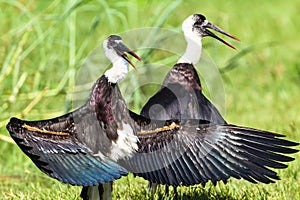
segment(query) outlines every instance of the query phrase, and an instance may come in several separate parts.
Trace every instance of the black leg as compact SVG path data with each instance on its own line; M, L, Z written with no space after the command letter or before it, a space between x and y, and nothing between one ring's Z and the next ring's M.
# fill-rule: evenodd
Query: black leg
M80 197L84 200L88 200L88 187L83 187L81 193L80 192Z

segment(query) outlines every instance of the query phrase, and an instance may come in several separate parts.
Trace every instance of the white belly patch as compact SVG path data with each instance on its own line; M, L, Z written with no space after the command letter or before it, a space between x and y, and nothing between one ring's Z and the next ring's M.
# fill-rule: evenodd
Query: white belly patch
M132 156L132 153L139 149L137 143L138 139L136 135L135 136L133 130L130 125L123 122L123 129L121 130L117 130L118 136L118 138L115 143L114 141L112 142L110 158L115 161L119 160L121 158L128 157Z

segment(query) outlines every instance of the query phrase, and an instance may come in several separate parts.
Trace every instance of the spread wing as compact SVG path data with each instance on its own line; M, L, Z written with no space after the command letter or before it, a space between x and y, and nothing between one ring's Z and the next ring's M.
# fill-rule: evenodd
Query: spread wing
M95 185L115 180L128 173L127 170L117 164L108 158L103 151L95 152L93 148L87 146L81 138L87 136L91 140L95 139L94 143L98 142L96 138L104 143L103 145L108 144L104 135L101 138L101 130L91 115L88 114L82 109L60 117L48 120L38 121L23 121L16 118L12 118L7 126L8 130L15 141L22 150L35 164L38 168L46 174L65 183L84 186ZM94 133L99 136L84 135L87 133Z
M124 101L121 96L118 86L110 84L104 75L97 80L92 89L87 103L80 108L68 114L52 119L37 121L24 121L14 118L12 118L7 126L7 128L13 138L26 155L28 155L38 168L49 176L68 184L86 186L97 185L115 180L119 178L123 175L127 175L128 171L115 162L120 157L130 156L131 152L135 150L137 137L135 137L129 121L131 120Z
M267 184L279 179L277 173L272 169L279 169L288 167L284 162L289 162L295 159L284 154L291 154L299 151L291 148L299 144L282 139L283 135L249 128L230 125L217 125L213 126L206 124L199 125L199 121L189 121L169 124L163 129L153 129L158 131L147 135L144 129L140 127L139 138L139 152L132 158L124 160L124 164L128 170L133 171L135 175L140 176L154 183L165 184L175 186L200 184L205 185L210 179L215 185L217 181L222 181L226 183L227 179L233 177L238 179L242 178L253 183L262 182Z

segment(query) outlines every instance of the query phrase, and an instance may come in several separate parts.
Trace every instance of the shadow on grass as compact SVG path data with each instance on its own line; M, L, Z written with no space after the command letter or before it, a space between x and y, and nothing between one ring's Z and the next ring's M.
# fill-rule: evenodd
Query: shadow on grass
M236 199L234 198L229 195L225 193L218 193L207 191L203 189L200 191L199 189L195 189L194 193L192 188L191 190L192 191L187 193L187 192L182 194L181 196L180 194L178 199L187 200L232 200Z
M164 200L172 200L176 199L181 200L233 200L237 199L233 197L229 194L229 192L222 190L217 191L214 187L214 186L206 188L206 189L200 186L180 187L177 188L178 194L177 199L175 195L174 189L173 187L169 187L169 191L170 192L166 193L165 186L160 186L160 187L156 194L148 193L146 189L142 194L146 195L150 199L155 200L153 199Z

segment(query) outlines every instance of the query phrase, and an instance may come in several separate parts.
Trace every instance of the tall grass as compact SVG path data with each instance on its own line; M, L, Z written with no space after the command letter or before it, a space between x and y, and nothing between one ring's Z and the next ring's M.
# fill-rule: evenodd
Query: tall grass
M0 0L0 36L0 114L0 178L1 198L6 199L79 199L80 187L74 187L60 183L42 174L11 140L5 128L10 117L15 116L27 119L43 119L58 116L73 109L73 92L77 83L81 68L86 61L86 57L110 34L117 34L137 28L146 27L160 27L180 31L182 20L192 13L204 13L210 21L242 39L242 44L233 43L240 48L236 53L218 42L208 38L203 39L204 47L222 74L226 97L226 119L230 122L282 133L295 141L300 141L300 110L298 105L300 97L300 63L298 58L300 54L299 39L300 20L296 20L300 6L298 1L283 2L278 0L261 2L257 0L247 2L239 0L233 2L216 0L208 1L142 1L138 0L128 1L72 1L62 2L57 0L51 1L10 1ZM219 184L215 187L209 184L204 188L197 186L180 188L179 194L182 199L260 199L281 199L300 198L299 186L299 153L288 169L279 171L282 180L270 185L252 185L243 180L230 180L227 185ZM138 112L150 95L158 89L158 85L135 91L132 96L123 92L129 87L138 88L138 76L150 76L153 71L147 64L156 63L166 66L165 72L176 62L178 56L157 50L146 49L137 51L145 61L144 65L139 64L139 69L131 79L120 84L123 95L132 109ZM116 199L136 199L141 198L152 199L172 199L172 194L165 195L162 191L154 195L148 193L145 180L134 178L131 175L116 181L114 195ZM138 46L145 46L144 42L152 42L150 36L139 44L128 44ZM94 73L94 77L89 78L89 82L93 82L100 74ZM207 91L208 86L202 81L206 95L211 96ZM166 75L161 72L161 79Z

